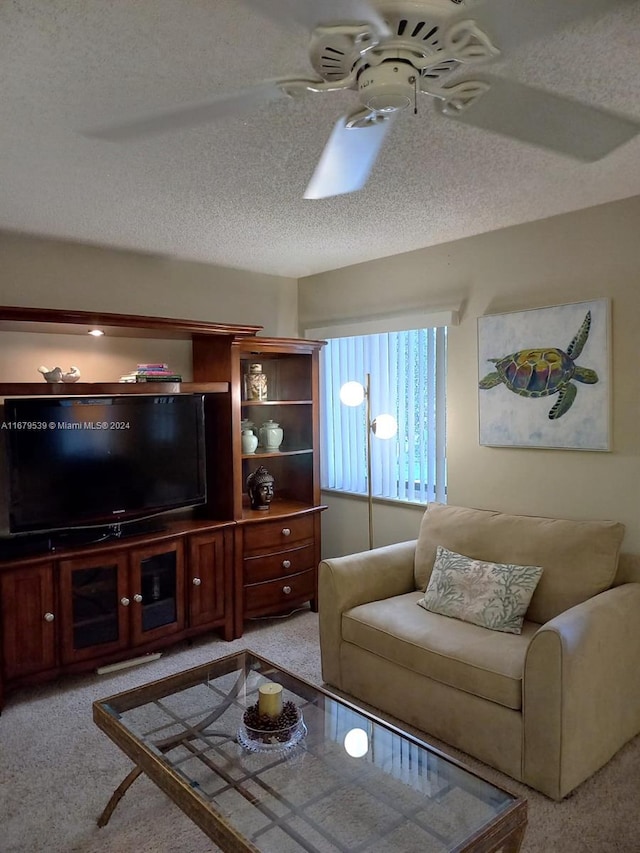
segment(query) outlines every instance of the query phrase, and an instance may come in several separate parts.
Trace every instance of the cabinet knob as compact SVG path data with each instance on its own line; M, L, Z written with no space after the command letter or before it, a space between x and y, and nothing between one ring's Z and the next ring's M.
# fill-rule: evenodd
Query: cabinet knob
M195 586L200 586L202 581L201 580L199 577L194 577L192 580L192 584Z
M291 567L291 561L287 559L284 559L282 563L283 568L288 569Z
M50 612L46 612L44 615L44 620L48 622L53 622L55 618L54 614Z
M142 601L142 595L140 594L135 594L133 597L133 598L136 603L141 603Z
M282 531L281 530L283 536L290 536L291 532L290 528L283 528Z
M127 607L125 606L129 606L130 602L130 599L126 597L122 597L120 601L121 605Z
M290 586L289 585L285 585L283 588L283 593L287 595L291 593L292 590Z

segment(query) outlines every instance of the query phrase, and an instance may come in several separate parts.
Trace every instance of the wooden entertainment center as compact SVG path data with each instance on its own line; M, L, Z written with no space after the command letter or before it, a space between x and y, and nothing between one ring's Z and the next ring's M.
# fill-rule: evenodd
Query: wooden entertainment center
M70 334L97 327L120 336L191 341L193 382L91 383L0 382L0 399L16 397L195 393L204 395L207 468L207 501L204 507L171 514L163 529L87 544L52 540L50 547L31 546L28 537L0 560L0 709L5 690L141 656L212 630L219 630L226 641L241 636L245 620L289 612L308 603L317 609L317 566L320 559L320 516L318 380L320 341L259 337L260 327L156 317L0 306L0 330L28 333ZM243 454L241 442L241 421L276 420L285 432L279 450ZM275 495L267 511L250 509L245 480L260 464L275 478ZM260 363L268 381L267 400L245 400L242 381L251 363Z

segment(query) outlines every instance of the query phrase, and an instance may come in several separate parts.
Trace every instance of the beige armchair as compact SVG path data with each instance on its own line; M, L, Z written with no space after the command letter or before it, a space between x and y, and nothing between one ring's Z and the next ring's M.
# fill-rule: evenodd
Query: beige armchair
M324 681L440 739L553 798L561 799L608 761L622 745L640 732L640 575L637 558L617 559L625 528L615 522L585 522L508 515L494 512L429 504L416 540L321 562L319 573L320 638ZM428 582L438 545L480 560L542 566L544 571L527 610L521 634L503 633L416 607Z

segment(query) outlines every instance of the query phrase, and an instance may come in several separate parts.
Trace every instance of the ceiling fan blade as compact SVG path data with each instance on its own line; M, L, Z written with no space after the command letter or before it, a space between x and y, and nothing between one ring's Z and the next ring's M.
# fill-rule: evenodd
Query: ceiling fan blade
M640 121L636 120L517 82L489 75L483 75L479 79L489 84L489 88L467 106L458 111L444 103L437 103L440 113L461 122L559 152L584 161L596 161L640 133Z
M137 117L111 124L92 128L82 132L84 136L112 141L129 140L164 132L195 126L228 116L245 114L269 101L289 97L277 81L267 81L229 95L224 95L204 102L188 105L164 112Z
M638 0L479 0L469 4L470 15L490 35L492 40L501 51L506 52L522 43L580 21L585 18L614 11L624 5L630 5Z
M280 23L292 20L302 24L310 30L320 24L361 23L369 23L380 36L389 36L391 31L381 15L367 0L251 0L251 6L259 9L266 16Z
M311 199L324 198L357 191L365 185L385 138L393 123L393 116L368 122L363 126L347 127L347 118L343 117L336 123L318 164L304 194L304 198Z

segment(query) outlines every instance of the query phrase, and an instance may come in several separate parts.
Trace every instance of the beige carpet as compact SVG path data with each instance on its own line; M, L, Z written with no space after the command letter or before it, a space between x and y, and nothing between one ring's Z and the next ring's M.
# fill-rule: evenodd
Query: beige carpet
M106 828L98 829L95 822L114 789L132 767L126 756L92 723L91 705L94 700L179 671L245 647L274 660L311 681L321 683L316 615L307 611L285 619L252 623L241 639L229 644L214 637L166 652L158 661L108 676L84 675L11 694L0 719L0 853L148 853L209 853L218 849L146 777L139 778L121 801ZM529 799L529 824L522 853L640 853L640 737L621 750L608 765L559 805L454 751L448 751L494 780Z

